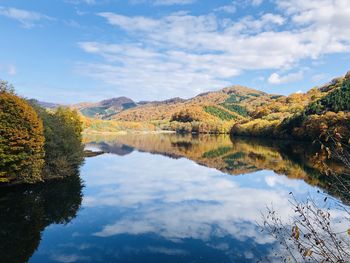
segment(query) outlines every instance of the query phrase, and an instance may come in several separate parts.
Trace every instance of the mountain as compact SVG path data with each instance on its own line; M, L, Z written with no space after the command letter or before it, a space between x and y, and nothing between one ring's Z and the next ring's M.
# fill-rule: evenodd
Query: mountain
M192 120L202 121L210 119L214 121L217 119L222 120L238 119L245 115L247 111L252 111L258 106L263 103L267 103L272 99L274 95L270 95L260 91L240 86L235 86L217 91L204 93L187 100L177 98L160 102L151 102L119 113L111 116L111 119L121 121L135 121L139 122L156 121L170 121L176 114L180 114L182 112L190 111L193 116Z
M45 102L34 99L29 99L28 101L32 104L36 104L44 108L49 109L54 109L59 107L63 105L61 105L56 103Z
M82 103L74 105L71 107L80 111L83 115L87 117L101 119L105 119L120 112L137 106L137 105L134 101L129 98L125 97L118 97L116 98L107 99L96 103Z
M182 102L186 101L187 100L178 97L174 97L176 98L173 98L161 101L141 101L136 104L140 105L144 105L148 104L159 105L170 104Z
M139 102L135 107L108 114L103 115L99 114L91 114L95 119L84 120L85 126L89 132L92 130L100 131L107 130L110 132L115 130L120 131L130 131L130 127L135 127L138 131L151 126L153 130L166 130L188 132L199 132L228 133L234 124L244 120L260 106L268 103L282 96L268 94L257 90L241 86L234 86L215 91L203 93L189 99L174 98L162 101ZM101 102L93 105L79 105L81 111L85 116L87 110L91 110L101 106ZM98 120L97 119L103 119L107 121Z
M164 105L164 106L173 104L178 103L184 102L185 100L177 97L169 99L162 101L145 101L135 102L131 99L126 97L118 97L116 98L108 99L95 103L88 103L86 102L73 105L72 107L78 110L86 117L100 119L114 119L114 117L123 111L134 108L140 106L139 108L142 109L141 105L142 106L147 105L160 106Z
M305 93L296 93L286 96L271 94L241 86L234 86L215 91L203 93L189 99L175 98L163 101L144 102L129 104L133 107L120 107L111 111L108 103L101 102L94 105L83 106L79 109L83 114L106 120L100 121L90 119L85 121L85 127L90 131L97 130L101 132L107 129L108 132L119 131L133 131L133 127L138 131L153 130L163 130L198 133L230 133L238 135L270 137L313 140L323 134L329 133L346 135L343 138L350 138L350 72L343 77L336 78L321 87L313 88ZM91 110L93 114L85 114ZM96 113L99 109L102 113Z

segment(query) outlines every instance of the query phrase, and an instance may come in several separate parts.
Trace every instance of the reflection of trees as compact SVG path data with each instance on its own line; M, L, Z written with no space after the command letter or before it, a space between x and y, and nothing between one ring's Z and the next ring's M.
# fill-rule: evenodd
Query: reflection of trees
M99 138L94 137L93 140L101 150L106 149L108 144L112 148L117 144L119 149L126 147L131 147L146 152L160 154L174 158L185 157L205 166L217 169L226 173L236 175L250 173L261 170L271 170L278 174L285 175L293 179L301 179L312 185L316 185L321 187L333 195L338 195L343 199L350 199L349 196L340 196L333 186L337 183L330 177L325 175L323 172L324 167L318 161L320 157L315 158L315 153L317 149L312 145L305 146L305 143L299 143L292 141L265 140L253 138L239 138L222 135L218 136L202 135L192 135L160 134L156 135L152 134L131 134ZM333 160L334 161L328 161L328 165L339 174L344 174L347 170L344 165Z
M0 234L0 253L2 262L27 262L39 245L41 237L41 232L49 225L53 223L68 223L76 216L82 201L82 182L78 175L75 175L59 181L53 181L41 184L28 186L20 186L13 188L2 188L0 194L0 223L1 227Z
M126 145L116 143L114 144L109 144L102 142L97 143L95 142L91 142L86 145L88 146L97 147L102 151L105 153L110 153L115 154L120 156L124 156L129 154L133 152L133 148Z

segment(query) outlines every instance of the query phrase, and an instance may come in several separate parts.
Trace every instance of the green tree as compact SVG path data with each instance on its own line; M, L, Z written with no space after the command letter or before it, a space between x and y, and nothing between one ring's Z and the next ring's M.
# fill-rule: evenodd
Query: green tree
M204 109L204 111L222 120L227 121L236 119L236 116L235 116L228 112L220 108L213 106L205 106Z
M14 94L14 89L13 85L9 84L7 81L1 80L0 81L0 92L5 92L9 93Z
M81 164L83 160L82 129L82 125L78 113L67 108L60 107L54 112L49 112L35 104L35 108L44 124L45 146L45 161L44 178L47 179L51 177L64 177L68 176Z

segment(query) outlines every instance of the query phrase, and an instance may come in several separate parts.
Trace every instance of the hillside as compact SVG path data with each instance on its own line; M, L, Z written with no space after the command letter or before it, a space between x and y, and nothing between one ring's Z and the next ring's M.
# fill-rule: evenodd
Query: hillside
M173 130L187 132L202 132L225 133L229 132L234 123L245 120L249 115L262 105L269 103L279 96L274 95L270 95L260 91L240 86L235 86L217 91L200 94L193 98L185 100L179 98L175 98L163 101L148 102L138 103L138 106L115 113L104 118L115 122L122 123L130 122L135 123L150 123L162 130Z
M131 109L112 116L112 119L126 121L143 121L166 120L170 120L173 116L175 114L185 110L190 110L193 115L199 115L193 118L199 120L211 119L217 115L211 113L210 108L206 110L204 107L213 106L217 107L219 111L226 112L227 116L232 115L232 119L241 117L241 113L237 112L237 110L232 110L231 105L240 105L244 107L249 111L253 110L257 106L270 100L271 96L265 93L252 89L239 86L234 86L236 87L227 88L214 92L209 92L201 94L193 98L186 100L170 100L162 102L154 102Z
M129 98L125 97L120 97L116 98L108 99L95 103L82 103L71 106L73 107L71 108L78 109L84 116L92 118L103 119L107 118L120 112L137 106L137 105L134 101Z
M55 109L61 106L64 106L56 103L54 103L41 101L34 99L29 99L28 102L32 104L35 104L47 109Z
M314 88L305 94L294 94L284 98L280 98L269 104L259 108L250 118L242 122L235 124L232 130L234 134L241 135L288 138L314 140L315 138L332 136L347 141L350 137L350 71L343 77L337 78L326 84L318 88ZM295 107L290 104L291 100Z
M186 101L180 98L174 98L162 101L145 101L135 102L131 99L126 97L118 97L116 98L108 99L95 103L90 103L86 102L73 105L71 107L80 111L83 116L91 118L109 120L123 111L126 111L130 109L137 108L135 107L142 109L143 106L148 105L158 106L165 105L169 105Z
M211 92L203 93L187 100L176 98L163 101L143 102L136 103L129 99L125 98L112 99L93 104L82 104L78 107L82 114L99 120L88 119L85 123L89 131L106 129L110 131L118 130L129 130L136 126L138 130L166 130L184 132L207 133L231 133L241 135L305 139L313 139L328 130L335 132L339 130L348 137L350 124L349 107L349 93L350 72L346 76L335 79L320 87L312 89L305 93L295 93L288 96L269 94L253 89L241 86L234 86Z

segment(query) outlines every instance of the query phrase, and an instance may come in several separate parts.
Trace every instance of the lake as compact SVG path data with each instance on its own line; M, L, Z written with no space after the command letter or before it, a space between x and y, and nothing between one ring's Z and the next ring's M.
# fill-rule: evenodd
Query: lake
M288 218L292 213L289 202L291 191L300 201L312 196L316 202L323 202L324 194L317 194L321 191L346 201L350 197L337 194L326 177L321 175L319 165L314 161L311 147L293 142L264 141L253 139L231 138L227 136L159 134L135 134L115 136L89 136L85 138L86 149L105 152L95 157L87 158L78 175L61 181L26 187L21 186L14 189L0 189L1 226L0 241L0 253L4 262L169 262L256 262L268 256L278 263L275 253L281 249L274 239L261 230L260 223L267 206L272 205L282 218ZM344 172L344 167L338 163L330 163L331 168L340 173Z

